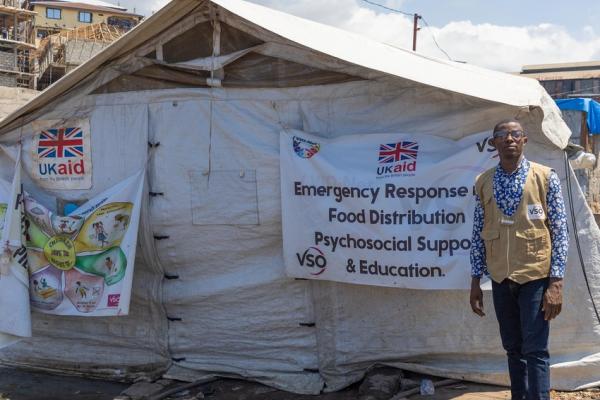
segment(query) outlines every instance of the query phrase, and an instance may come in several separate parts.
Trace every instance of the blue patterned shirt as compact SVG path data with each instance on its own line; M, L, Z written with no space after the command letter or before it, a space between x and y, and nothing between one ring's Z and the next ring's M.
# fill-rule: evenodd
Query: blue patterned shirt
M549 178L548 187L548 192L546 196L548 210L547 211L551 241L551 256L550 277L564 278L568 246L568 236L567 223L564 203L561 191L560 181L556 173L552 171ZM507 216L512 216L516 211L519 205L530 166L530 162L523 158L515 171L509 174L502 169L500 165L496 167L493 179L493 190L496 203L499 209ZM480 277L484 274L488 275L484 242L481 237L484 221L484 213L480 198L476 194L476 200L470 257L471 263L471 277Z

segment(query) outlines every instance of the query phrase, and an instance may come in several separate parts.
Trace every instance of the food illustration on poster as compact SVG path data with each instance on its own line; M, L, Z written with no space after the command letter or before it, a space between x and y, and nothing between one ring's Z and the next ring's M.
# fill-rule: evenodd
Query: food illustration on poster
M123 290L131 291L123 285L126 276L131 276L133 266L132 259L135 254L135 241L137 237L137 223L139 219L139 212L137 204L139 195L135 190L131 190L131 201L112 201L116 196L104 193L82 206L71 215L65 216L54 214L27 193L25 197L25 214L27 218L27 235L26 239L30 268L30 295L32 307L42 312L62 314L70 309L64 305L69 303L74 307L73 314L89 314L101 311L100 315L116 315L120 313ZM137 183L141 185L141 178Z

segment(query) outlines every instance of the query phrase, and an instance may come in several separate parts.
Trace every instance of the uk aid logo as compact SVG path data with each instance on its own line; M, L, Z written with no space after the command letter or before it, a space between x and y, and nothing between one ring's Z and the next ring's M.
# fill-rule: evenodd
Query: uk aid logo
M395 143L382 144L379 146L378 159L377 178L381 178L403 176L414 176L416 171L419 146L418 142L408 141L403 141Z
M58 175L72 175L76 176L85 174L84 154L84 144L83 133L80 128L58 128L54 129L47 129L40 132L37 147L37 155L39 159L38 169L41 176Z

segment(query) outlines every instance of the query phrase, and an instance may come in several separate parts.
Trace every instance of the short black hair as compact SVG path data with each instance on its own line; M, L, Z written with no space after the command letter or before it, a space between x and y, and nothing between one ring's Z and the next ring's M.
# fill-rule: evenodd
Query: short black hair
M517 120L513 118L508 118L510 119L506 119L502 120L495 125L492 132L493 133L499 130L500 127L507 124L512 123L517 123L520 125L521 125L520 121Z

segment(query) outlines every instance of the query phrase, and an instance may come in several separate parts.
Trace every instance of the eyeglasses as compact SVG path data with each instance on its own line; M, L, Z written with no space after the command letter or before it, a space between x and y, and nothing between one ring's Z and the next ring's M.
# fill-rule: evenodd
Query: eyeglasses
M524 131L520 130L515 130L511 131L507 130L501 130L493 132L493 138L499 138L503 139L507 137L510 134L513 140L517 141L521 139L525 135Z

